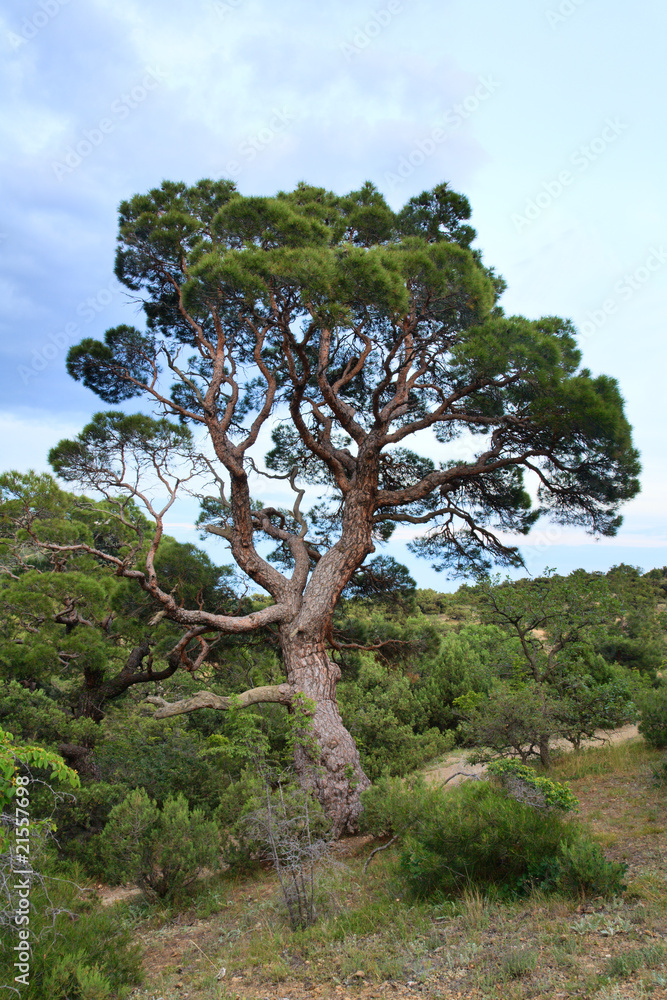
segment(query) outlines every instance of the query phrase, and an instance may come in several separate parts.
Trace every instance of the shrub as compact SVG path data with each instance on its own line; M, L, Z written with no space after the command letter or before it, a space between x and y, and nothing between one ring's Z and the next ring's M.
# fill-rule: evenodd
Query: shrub
M509 795L519 801L525 802L535 808L546 809L558 808L564 812L578 809L578 800L567 786L542 776L538 776L530 767L520 764L515 759L506 759L489 763L487 772L497 778Z
M662 685L657 688L643 693L640 699L640 706L641 720L639 724L639 731L650 746L657 749L667 748L667 685Z
M370 658L362 662L357 679L339 685L339 702L343 722L354 737L358 747L364 769L372 781L385 771L393 775L404 775L418 768L428 761L452 748L454 740L452 733L443 733L434 727L423 732L426 720L424 708L416 698L410 678Z
M143 787L149 796L160 804L171 795L182 793L191 805L212 811L225 781L214 762L201 755L207 743L199 732L191 730L181 718L159 720L143 715L136 709L130 713L110 711L103 724L106 738L103 744L96 748L95 757L101 779L111 784L121 783L130 788ZM192 775L197 774L197 780L193 782Z
M406 838L400 861L400 870L408 885L415 895L422 898L434 894L452 895L471 884L507 886L513 891L532 867L557 855L559 845L574 831L571 823L555 812L546 813L509 798L500 790L485 782L464 784L443 795L439 806L421 826Z
M133 942L130 928L124 925L117 910L103 909L97 902L83 901L78 884L79 873L76 868L63 869L51 856L39 858L39 866L44 875L44 883L34 881L31 890L30 934L33 946L30 962L29 986L20 986L21 1000L103 1000L126 995L126 988L141 981L139 948ZM12 949L16 941L10 931L6 936L6 945L0 952L0 983L14 983L16 954Z
M133 881L146 891L153 893L162 898L172 898L193 882L204 867L217 867L220 836L215 822L206 820L202 811L197 809L190 810L184 796L168 797L160 810L143 789L134 789L123 801L111 810L108 822L101 836L101 853L108 874L116 882Z
M244 871L251 867L254 861L261 855L262 845L258 842L254 832L246 820L246 816L261 808L263 804L264 784L255 771L246 768L237 781L231 781L220 797L220 802L212 817L220 830L220 853L226 864L235 871Z
M454 729L460 721L461 713L456 704L456 700L470 692L487 695L497 675L497 652L501 643L508 640L496 626L464 625L459 633L449 632L443 637L440 648L435 656L422 662L419 667L419 678L415 687L415 697L425 712L427 725L435 726L442 730Z
M379 779L361 795L363 810L360 819L360 828L377 836L384 834L391 835L400 835L417 827L442 807L443 792L441 788L426 785L422 775L414 775L406 780L385 775Z
M624 863L608 861L599 846L584 836L580 836L570 842L566 842L560 845L558 855L560 871L556 887L569 895L602 896L611 896L621 893L625 888L624 879L628 866Z

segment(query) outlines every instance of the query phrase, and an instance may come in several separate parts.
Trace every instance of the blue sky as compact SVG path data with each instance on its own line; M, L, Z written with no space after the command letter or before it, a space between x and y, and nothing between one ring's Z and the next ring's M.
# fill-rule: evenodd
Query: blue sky
M614 0L519 0L504 6L493 0L381 0L314 4L299 0L203 0L186 5L169 0L9 0L0 19L0 71L5 97L0 115L2 350L0 425L3 468L46 468L46 453L61 437L75 434L101 404L93 394L68 378L63 364L68 346L120 322L136 322L135 308L112 276L117 206L121 200L170 179L192 182L204 176L233 176L243 194L271 194L303 179L345 193L370 178L397 208L411 196L444 180L470 198L479 248L509 283L503 306L530 317L557 313L575 320L587 367L618 378L643 461L642 494L626 507L624 525L615 539L596 541L579 531L539 525L523 549L531 573L552 565L564 573L577 566L599 570L622 561L648 568L667 563L663 381L667 363L664 329L667 258L664 116L666 7L651 0L634 9ZM421 584L445 589L453 584L406 556ZM187 504L169 529L183 539L196 540ZM398 540L391 553L405 557Z

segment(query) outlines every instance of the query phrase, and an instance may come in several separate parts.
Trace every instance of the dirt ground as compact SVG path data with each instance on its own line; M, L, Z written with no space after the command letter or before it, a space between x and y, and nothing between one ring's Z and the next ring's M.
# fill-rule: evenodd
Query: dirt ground
M435 784L444 784L457 785L470 778L482 776L487 767L483 764L473 765L466 763L466 752L457 752L448 755L445 761L434 768L426 769L424 773L428 781ZM582 747L600 745L607 743L616 744L638 737L638 730L636 725L632 724L610 731L599 730L596 734L596 739L583 741ZM553 742L552 749L571 751L571 745L562 740Z

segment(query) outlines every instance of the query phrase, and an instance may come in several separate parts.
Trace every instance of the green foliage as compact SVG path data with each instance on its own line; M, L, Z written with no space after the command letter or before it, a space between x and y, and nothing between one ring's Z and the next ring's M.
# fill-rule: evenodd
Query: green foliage
M445 752L453 746L453 734L443 734L437 728L425 729L426 712L415 696L414 687L409 678L367 656L362 662L356 681L339 684L339 701L342 719L357 743L364 769L372 780L384 772L403 775Z
M613 894L621 891L625 866L607 862L598 848L564 812L575 807L576 801L567 788L529 774L530 778L554 808L540 809L514 799L488 782L468 783L448 790L426 785L420 777L407 782L384 777L361 795L363 803L362 827L376 835L394 835L402 838L399 871L408 886L417 897L457 894L471 884L483 889L495 884L508 895L525 893L537 888L573 894ZM524 769L514 763L506 762L493 766L501 773L516 773L525 780Z
M63 742L92 748L102 736L100 729L90 718L74 718L64 705L52 696L60 694L55 688L51 688L51 696L42 689L30 690L17 681L14 680L0 684L0 726L11 721L13 730L20 740L38 742L55 751L58 744Z
M115 882L134 881L146 891L151 892L162 898L173 898L194 882L204 867L215 868L218 862L219 834L215 823L206 820L201 810L190 810L187 802L182 795L168 797L160 810L143 789L136 789L111 810L108 822L101 836L101 852L109 876L113 875Z
M514 800L489 784L481 782L464 784L442 795L442 801L431 816L406 837L400 858L400 871L410 889L419 897L441 894L448 895L462 891L469 884L484 886L495 884L514 888L531 866L557 855L560 843L574 832L571 824L556 812L546 813Z
M461 719L461 705L456 700L471 693L488 694L497 675L497 650L502 634L496 627L471 624L462 626L459 632L448 632L443 638L436 656L423 658L419 666L419 678L415 687L415 697L425 715L425 723L443 730L455 728Z
M626 887L624 881L628 866L624 863L607 861L599 845L582 836L560 845L558 857L561 868L557 883L557 889L573 896L582 895L589 897L598 896L613 896L622 892Z
M543 776L538 776L530 767L520 764L516 760L506 759L491 762L487 767L487 772L493 776L499 778L502 785L514 798L522 793L515 787L523 785L532 790L536 793L537 801L543 808L556 809L565 812L576 810L578 806L578 800L567 786ZM530 804L537 804L529 798Z
M16 744L12 733L6 731L0 728L0 812L3 812L10 807L17 796L23 798L24 794L18 770L35 768L47 771L52 781L58 781L75 788L80 784L78 775L66 765L60 756L38 746ZM0 826L0 851L4 850L7 843L7 835Z
M414 596L416 585L407 568L389 556L378 556L363 565L353 577L344 592L344 596L350 598L362 598L373 597L381 603L393 604L405 610L414 605Z
M466 744L474 748L469 755L469 760L476 763L492 760L499 756L516 756L524 764L533 756L539 757L542 748L558 730L557 704L544 686L533 683L516 685L505 682L496 682L487 698L464 696L455 701L464 718L460 725L460 733Z
M132 711L114 712L105 722L106 741L96 750L96 758L100 779L110 783L120 783L131 788L143 787L149 796L162 804L170 794L183 793L191 803L212 810L223 782L213 762L201 755L207 743L199 732L189 727L186 716L158 721L134 707ZM197 777L196 783L191 779L195 773Z
M256 769L247 768L236 780L230 780L227 788L220 794L219 803L212 817L220 830L220 854L226 864L234 871L244 871L251 868L266 846L259 841L256 832L246 818L264 806L265 782L257 773Z
M667 684L662 684L658 687L644 692L640 697L639 702L640 714L639 731L650 746L659 749L667 748Z
M80 871L75 867L62 868L48 854L32 859L42 877L34 879L31 888L30 934L32 943L29 985L20 987L21 1000L109 1000L126 995L127 990L141 981L140 951L133 932L116 909L112 911L90 901L82 900ZM0 950L0 981L7 984L14 983L16 952L6 946ZM13 946L16 942L10 933L5 943Z
M360 821L361 830L371 832L374 836L389 835L402 835L419 827L430 816L441 807L443 795L442 788L426 785L422 775L416 774L404 779L383 775L361 794L363 809Z
M59 490L51 477L9 472L0 478L0 550L4 556L0 576L0 677L21 681L27 689L41 687L57 702L60 711L101 721L106 703L120 697L133 685L162 680L174 673L181 662L181 656L171 654L183 631L165 618L154 621L156 604L148 595L104 569L100 551L132 568L146 555L149 524L130 500L116 501L112 496L97 502ZM165 536L155 561L164 585L180 604L204 601L212 611L229 610L235 580L229 567L216 567L204 552ZM98 422L90 433L101 449L107 429ZM59 732L60 739L74 744L78 738ZM89 731L84 745L91 745Z

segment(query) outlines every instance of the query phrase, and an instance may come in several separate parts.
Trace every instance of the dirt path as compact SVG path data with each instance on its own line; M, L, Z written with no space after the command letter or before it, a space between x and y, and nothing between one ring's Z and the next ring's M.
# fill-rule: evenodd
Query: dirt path
M427 780L431 783L457 785L470 778L480 776L485 772L486 766L482 764L471 765L466 762L466 752L456 752L447 756L445 762L432 769L428 769L424 772ZM584 742L585 747L600 745L600 741L616 744L638 737L637 725L631 724L612 731L598 731L595 738ZM571 745L563 740L553 742L553 748L569 750Z

